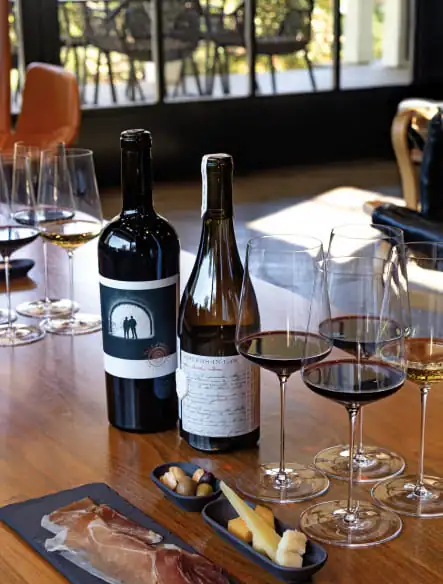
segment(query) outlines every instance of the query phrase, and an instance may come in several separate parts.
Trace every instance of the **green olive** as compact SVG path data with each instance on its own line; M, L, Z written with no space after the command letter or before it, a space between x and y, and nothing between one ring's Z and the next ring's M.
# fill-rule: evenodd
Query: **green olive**
M208 496L212 494L213 493L213 489L211 485L207 483L202 483L198 485L196 494L198 495L196 496Z
M194 496L196 491L196 484L189 476L185 476L177 482L176 493L186 496Z

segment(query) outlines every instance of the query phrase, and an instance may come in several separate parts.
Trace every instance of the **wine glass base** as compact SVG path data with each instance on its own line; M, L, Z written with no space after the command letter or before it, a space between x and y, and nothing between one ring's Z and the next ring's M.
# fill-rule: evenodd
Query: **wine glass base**
M34 301L22 303L16 309L18 313L24 316L32 318L47 318L69 316L72 312L76 312L79 310L79 306L77 302L72 303L69 299L50 299L49 301L44 299L40 299Z
M329 480L324 474L313 468L305 467L296 463L287 463L285 466L286 480L278 485L279 477L279 462L262 465L258 468L245 471L236 481L237 488L248 498L263 501L278 503L292 503L307 500L325 493L329 486Z
M354 522L347 522L347 501L341 500L336 500L317 504L310 507L301 514L300 521L300 528L307 536L320 542L338 546L354 548L361 547L368 547L381 544L391 540L398 536L402 528L402 521L396 514L389 510L380 508L371 503L365 502L355 502Z
M0 309L0 325L7 324L9 323L7 322L15 322L17 319L17 313L11 309L10 314L10 321L8 318L8 310L6 309Z
M45 332L41 327L32 325L20 324L15 324L10 327L7 325L0 325L0 347L7 347L24 345L36 342L44 338Z
M404 459L397 454L386 449L373 446L368 446L364 445L362 454L358 454L358 459L354 456L354 481L363 483L376 482L398 475L403 471L406 465ZM341 480L349 480L349 446L345 445L340 445L328 448L318 453L314 459L314 464L316 468L330 477Z
M89 314L77 313L74 318L62 319L49 319L45 321L43 325L45 330L49 333L53 334L69 336L87 334L100 331L102 327L101 320L99 316Z
M371 492L375 502L384 508L391 509L397 513L410 516L419 517L434 517L443 516L443 478L425 476L423 482L423 487L417 494L416 489L417 476L411 475L404 475L380 483L374 486Z

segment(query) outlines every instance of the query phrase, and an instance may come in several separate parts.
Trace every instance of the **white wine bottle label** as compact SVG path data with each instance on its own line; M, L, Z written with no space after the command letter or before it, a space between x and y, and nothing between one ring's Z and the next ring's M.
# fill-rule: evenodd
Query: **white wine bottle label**
M201 436L219 438L240 436L259 428L260 418L259 369L240 356L217 357L196 355L181 351L180 358L180 368L176 374L178 396L181 400L180 404L182 427L184 431Z
M105 371L117 377L131 379L146 379L162 377L174 373L177 366L177 340L176 335L177 311L178 275L163 279L150 281L128 281L114 280L100 276L100 294L102 318Z

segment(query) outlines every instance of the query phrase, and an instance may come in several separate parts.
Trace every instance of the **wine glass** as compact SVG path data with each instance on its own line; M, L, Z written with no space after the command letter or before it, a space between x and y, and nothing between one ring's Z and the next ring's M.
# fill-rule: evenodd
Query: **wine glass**
M59 149L42 151L37 219L41 236L46 241L67 251L69 262L69 272L71 312L67 318L48 318L45 322L45 330L51 333L63 335L75 335L95 332L101 330L101 320L98 315L82 314L75 314L74 301L74 271L73 256L76 249L97 237L101 232L103 223L101 205L95 173L92 151L78 148Z
M305 500L324 493L330 485L327 477L318 470L295 463L285 462L285 398L287 381L291 375L300 369L306 343L312 363L326 357L332 348L327 339L319 335L319 323L328 317L328 306L324 275L321 269L323 250L321 242L313 237L291 235L287 236L268 236L252 239L247 246L246 259L239 311L239 321L236 328L236 344L238 352L253 363L276 374L280 384L280 460L243 472L237 481L237 487L248 497L263 501L287 503ZM259 313L259 319L251 318L252 314ZM269 310L270 302L274 302L273 309Z
M372 503L354 500L354 475L353 454L357 416L361 407L392 395L403 386L406 376L402 298L397 283L398 259L393 257L392 261L365 257L327 259L326 271L331 308L331 318L321 324L321 333L333 342L351 325L352 335L347 336L341 351L334 354L334 359L312 364L309 352L303 362L302 378L307 387L319 395L341 404L346 408L350 421L348 499L323 502L310 507L303 512L300 518L300 526L307 536L325 543L349 547L367 547L391 540L400 533L402 526L400 518L391 511L377 507ZM359 322L347 323L345 314L355 315L355 304L359 305Z
M13 323L11 303L10 269L11 257L16 251L35 240L39 234L38 230L32 225L24 226L14 222L12 210L16 204L20 201L27 205L32 218L35 210L35 201L31 179L27 164L26 157L18 155L1 155L0 160L0 196L3 209L7 209L7 216L5 224L0 225L0 254L4 261L8 323L0 326L0 346L17 346L31 343L41 340L44 336L44 330L39 326L34 326L18 323Z
M49 297L48 257L47 244L46 240L42 239L43 245L44 287L44 294L43 298L31 301L21 303L16 308L17 312L23 316L37 318L63 316L70 314L73 308L70 300L66 299L54 298ZM28 157L28 167L38 205L39 188L40 162L41 153L39 148L28 145L22 142L17 142L14 146L14 154ZM26 209L20 209L14 213L14 219L19 223L25 225L29 225L29 218ZM78 311L78 304L75 302L74 310ZM65 148L61 144L59 148Z
M397 274L404 302L405 320L407 321L408 304L407 299L407 284L406 271L404 267L404 249L403 230L393 227L374 224L349 224L338 226L332 229L328 247L328 257L348 256L371 257L385 259L391 259L394 247L398 246L400 266ZM354 480L361 482L374 482L401 473L405 467L405 461L400 455L388 449L372 445L363 445L363 408L360 408L358 424L358 438L354 456ZM349 468L348 464L349 450L349 445L337 445L323 450L314 457L314 464L319 470L334 478L347 480L349 476Z
M375 485L372 491L373 498L378 503L401 514L422 517L432 517L443 516L443 478L431 476L424 473L424 456L426 409L429 390L433 384L443 381L443 242L413 242L406 245L406 256L409 284L411 322L410 333L406 341L407 378L418 385L420 390L421 414L419 457L417 474L401 475Z

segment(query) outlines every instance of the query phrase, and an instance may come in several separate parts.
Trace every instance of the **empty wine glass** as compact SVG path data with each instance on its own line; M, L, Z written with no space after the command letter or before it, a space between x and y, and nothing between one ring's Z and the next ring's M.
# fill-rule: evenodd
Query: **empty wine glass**
M45 318L69 315L73 309L78 311L78 303L73 308L71 301L67 299L55 298L50 298L49 293L48 258L48 245L46 240L42 239L43 247L44 287L44 293L43 298L31 301L23 302L16 307L16 311L23 316L38 318ZM38 147L28 145L22 142L17 142L14 146L14 151L15 155L26 156L29 171L37 201L40 195L39 189L40 161L41 153ZM26 209L21 209L14 212L14 218L16 222L25 225L29 225L29 218ZM51 218L53 221L57 218L53 214ZM66 218L66 213L65 215L59 218ZM61 144L59 148L65 148Z
M393 227L374 224L348 224L335 227L331 230L327 256L331 258L345 256L371 257L390 260L394 249L398 245L400 267L397 275L401 288L406 318L408 309L407 296L407 281L404 260L404 249L403 230ZM354 480L360 482L374 482L400 473L405 467L405 461L400 455L388 449L363 443L363 407L359 411L358 430L358 437L354 455ZM314 461L315 466L333 478L347 480L349 476L349 468L348 463L349 445L337 445L323 450L316 455ZM352 315L348 315L348 324L352 318Z
M100 234L103 225L101 204L96 180L92 150L72 148L42 151L37 218L41 236L44 240L65 250L69 259L69 273L71 312L67 318L50 318L45 321L45 330L51 333L63 335L75 335L95 332L101 330L101 319L99 315L75 314L73 297L74 293L74 251L95 238Z
M361 407L392 395L403 386L405 379L403 304L396 281L397 260L388 261L376 258L345 257L326 260L326 270L332 317L321 324L321 333L344 351L333 355L334 359L312 364L309 352L303 362L302 378L307 387L317 394L341 404L347 409L350 422L348 499L323 502L310 507L303 512L300 518L301 529L310 537L325 543L348 547L367 547L391 540L400 533L402 526L400 518L391 511L379 508L372 503L354 500L353 455L357 416ZM359 306L359 321L347 322L346 315L355 315L355 305ZM342 336L349 329L353 332L348 335Z
M33 242L40 234L33 224L26 226L14 223L12 210L19 205L27 208L30 218L34 217L35 209L35 201L32 182L27 164L26 157L18 155L3 155L0 159L0 197L2 201L2 208L8 209L6 222L0 226L0 254L4 260L5 280L7 299L7 307L8 323L0 326L0 346L17 346L36 342L44 337L44 330L39 326L34 326L18 323L13 323L11 305L10 267L11 257L20 248Z
M406 245L406 255L409 285L411 323L409 336L406 340L407 378L419 385L421 408L420 442L417 474L401 475L378 484L371 491L376 502L399 513L412 516L425 517L443 516L443 478L427 475L424 470L425 426L428 394L433 384L443 381L443 242L413 242Z
M320 265L323 260L323 250L321 242L311 237L292 235L288 236L269 236L253 239L248 243L240 303L239 320L236 329L236 344L238 352L253 363L276 374L280 385L280 457L278 462L273 462L243 471L237 481L237 488L247 496L259 500L286 503L305 500L321 494L327 490L329 482L326 476L318 470L295 463L286 461L285 442L285 405L286 385L290 376L301 368L303 353L309 354L311 362L316 362L326 357L331 349L330 341L319 334L319 323L328 318L329 311L324 275ZM278 298L271 311L268 304ZM259 318L251 318L258 313Z

